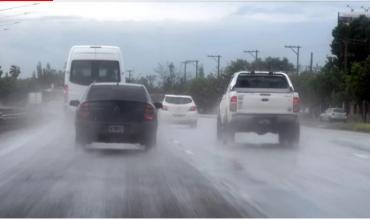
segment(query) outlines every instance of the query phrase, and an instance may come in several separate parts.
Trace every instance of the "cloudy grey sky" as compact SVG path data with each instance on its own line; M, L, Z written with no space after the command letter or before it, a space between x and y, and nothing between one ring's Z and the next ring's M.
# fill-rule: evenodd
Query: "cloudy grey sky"
M62 69L69 50L71 46L84 44L105 45L117 45L121 47L124 55L126 69L135 69L134 75L140 75L151 74L158 63L174 62L177 67L182 69L181 61L189 59L198 59L204 66L206 72L215 72L216 62L206 56L209 54L222 54L222 66L226 65L232 60L239 58L252 60L251 56L242 52L246 49L260 49L260 57L275 56L286 57L295 64L295 55L289 50L284 48L285 44L302 45L301 64L308 65L310 52L314 52L314 63L323 64L330 53L331 32L336 24L338 11L348 11L347 2L169 2L145 2L135 3L131 2L87 3L44 3L35 6L3 11L1 9L16 6L9 3L0 3L0 65L6 71L12 63L21 66L23 78L31 75L38 61L44 63L49 62L54 68ZM369 7L370 3L362 2L350 2L351 6L360 11L362 5ZM9 26L4 25L18 20L22 23ZM25 12L33 12L23 16L9 16ZM10 28L6 31L1 31L5 28ZM189 65L189 71L193 71Z

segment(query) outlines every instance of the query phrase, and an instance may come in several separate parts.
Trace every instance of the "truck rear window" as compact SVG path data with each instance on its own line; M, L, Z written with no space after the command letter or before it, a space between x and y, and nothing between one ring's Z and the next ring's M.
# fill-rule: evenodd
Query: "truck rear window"
M92 86L89 91L87 95L87 100L90 101L127 101L144 102L148 102L148 96L149 96L146 91L143 87L135 86L110 85L100 85L98 86Z
M89 85L93 82L120 82L120 72L119 65L118 61L109 61L87 60L73 60L71 66L71 70L70 81L77 84L84 85Z
M235 88L262 88L281 89L285 89L289 87L286 77L282 75L268 75L264 76L252 75L239 75L236 83Z

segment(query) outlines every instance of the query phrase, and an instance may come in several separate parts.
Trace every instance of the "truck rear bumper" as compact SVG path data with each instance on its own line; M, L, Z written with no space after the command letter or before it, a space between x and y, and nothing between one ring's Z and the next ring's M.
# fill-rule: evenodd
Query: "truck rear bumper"
M232 118L229 124L230 128L235 131L246 132L256 132L260 134L266 133L268 132L277 133L286 126L293 124L298 123L298 118L296 114L245 114L237 113L233 114Z

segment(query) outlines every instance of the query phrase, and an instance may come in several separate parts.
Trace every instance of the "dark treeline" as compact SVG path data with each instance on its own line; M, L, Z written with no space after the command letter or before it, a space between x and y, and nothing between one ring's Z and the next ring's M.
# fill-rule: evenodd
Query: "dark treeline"
M243 70L250 70L255 69L260 70L283 71L290 75L296 90L300 95L302 101L303 109L307 108L312 116L316 117L328 107L345 107L346 111L353 117L359 114L364 122L368 113L370 95L370 19L364 16L360 16L349 23L339 23L332 31L333 39L331 46L332 56L328 57L324 66L319 69L315 68L313 72L306 71L302 72L298 75L294 74L295 68L286 58L281 59L277 58L269 57L263 60L260 59L255 62L249 62L239 59L232 61L226 66L218 78L215 73L205 74L202 67L199 71L199 77L195 79L185 81L182 73L174 67L173 63L159 64L155 70L156 74L130 80L132 81L145 84L153 93L161 93L188 94L192 95L202 112L214 112L229 81L233 73ZM347 55L344 48L347 47Z
M57 88L62 88L64 81L64 71L53 69L48 63L44 68L40 61L36 67L36 69L33 73L31 77L25 78L21 78L22 72L19 66L13 65L10 67L9 71L5 71L0 67L0 104L7 105L14 105L25 104L27 100L28 93L33 92L41 92L47 89L52 87Z

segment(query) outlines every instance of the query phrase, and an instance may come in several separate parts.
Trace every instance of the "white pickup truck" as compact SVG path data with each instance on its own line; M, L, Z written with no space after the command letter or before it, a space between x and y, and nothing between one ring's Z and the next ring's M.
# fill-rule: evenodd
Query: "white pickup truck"
M299 142L300 129L299 122L297 115L299 108L300 101L298 93L294 92L293 86L287 74L280 72L256 71L249 72L247 71L242 71L234 74L228 86L219 106L217 121L217 137L225 143L234 141L234 136L236 132L255 132L258 134L264 134L269 132L279 134L279 144L286 144L291 145Z

